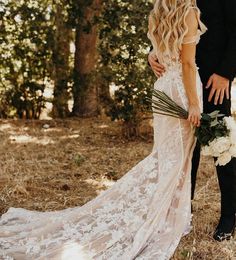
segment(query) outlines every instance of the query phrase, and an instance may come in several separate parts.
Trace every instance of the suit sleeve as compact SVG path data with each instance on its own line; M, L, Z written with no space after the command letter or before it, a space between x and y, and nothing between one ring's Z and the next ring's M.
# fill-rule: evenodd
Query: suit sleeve
M236 0L223 0L224 10L225 13L224 16L226 20L226 27L225 29L229 31L228 43L227 44L223 57L223 59L220 65L216 71L216 73L224 77L229 79L232 82L236 75Z

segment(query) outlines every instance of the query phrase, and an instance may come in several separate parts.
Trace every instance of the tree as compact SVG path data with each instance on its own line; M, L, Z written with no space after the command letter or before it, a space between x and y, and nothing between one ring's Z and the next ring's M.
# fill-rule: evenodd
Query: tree
M101 8L101 0L93 0L86 3L82 3L78 1L83 12L79 19L79 21L76 25L75 47L76 46L74 66L74 77L73 96L74 98L73 115L83 117L97 116L98 112L98 87L95 76L96 66L98 58L97 51L97 43L98 37L96 17L99 15Z
M58 117L63 118L69 115L68 103L69 97L69 89L68 84L70 80L70 72L71 70L69 62L70 58L70 43L72 39L72 29L67 20L68 13L66 8L66 3L63 1L58 1L53 5L56 11L54 15L54 19L55 29L53 37L54 39L54 43L52 47L53 53L52 58L53 56L54 74L54 91L53 108L52 113L53 117Z
M1 32L4 36L1 40L1 56L0 69L2 81L0 82L1 98L1 106L8 107L6 116L16 114L21 118L39 118L40 114L45 102L43 95L46 83L49 78L51 70L51 51L45 43L50 42L51 36L51 31L50 12L48 8L47 1L42 0L37 2L32 0L26 2L22 1L17 1L9 0L4 2L1 9Z
M147 37L148 19L148 15L152 7L152 1L142 0L111 0L108 2L104 3L104 10L102 16L103 20L100 33L100 39L101 70L106 81L109 81L110 86L113 85L117 88L114 95L114 101L108 112L113 120L123 120L125 131L128 136L138 135L138 126L142 119L143 113L149 105L145 98L148 95L150 95L154 80L151 70L147 67L147 55L149 51L150 42Z
M150 43L146 38L148 14L151 8L151 0L112 0L108 1L96 0L37 0L22 1L4 0L1 4L0 12L1 20L1 32L2 36L0 40L0 71L2 80L0 84L0 116L6 117L16 115L21 118L38 118L45 103L44 92L46 85L54 86L54 98L50 100L53 104L53 116L58 117L64 117L68 115L68 100L71 89L74 98L73 115L82 117L95 116L99 113L100 106L106 104L108 109L108 113L113 120L122 120L127 127L133 128L135 132L142 117L144 108L148 105L145 100L145 96L150 94L153 78L147 64L147 55ZM70 44L73 40L75 44L74 60L70 51ZM110 90L113 85L116 89L112 100L110 96Z

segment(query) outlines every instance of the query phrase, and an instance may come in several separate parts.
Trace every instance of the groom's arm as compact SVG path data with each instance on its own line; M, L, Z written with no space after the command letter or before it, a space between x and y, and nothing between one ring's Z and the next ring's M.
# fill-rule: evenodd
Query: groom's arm
M218 74L232 81L236 75L236 0L227 0L229 1L222 0L222 2L224 6L224 16L226 20L226 30L228 29L230 32L228 40L228 43L223 56L223 59L219 67L216 72Z
M164 66L159 63L155 54L154 52L153 54L153 46L152 48L151 46L150 51L148 55L148 64L151 68L158 79L164 72L165 72L165 70Z

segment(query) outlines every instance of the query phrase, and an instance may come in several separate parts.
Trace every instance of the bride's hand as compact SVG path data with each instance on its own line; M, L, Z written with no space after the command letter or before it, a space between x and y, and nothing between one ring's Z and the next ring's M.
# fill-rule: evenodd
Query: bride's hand
M189 108L189 114L188 121L192 123L194 126L198 127L200 126L201 114L200 108L199 105L190 105Z

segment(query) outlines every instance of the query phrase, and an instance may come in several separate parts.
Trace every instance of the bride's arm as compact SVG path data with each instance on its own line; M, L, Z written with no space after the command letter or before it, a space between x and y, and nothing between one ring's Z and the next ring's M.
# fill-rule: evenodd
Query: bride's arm
M182 66L183 81L187 96L189 103L189 121L196 126L200 125L201 114L200 109L199 99L197 94L196 77L196 64L195 60L196 52L196 38L198 26L198 22L195 10L191 9L188 14L186 18L186 22L188 27L188 31L184 39L181 52Z

